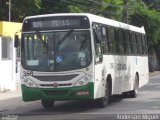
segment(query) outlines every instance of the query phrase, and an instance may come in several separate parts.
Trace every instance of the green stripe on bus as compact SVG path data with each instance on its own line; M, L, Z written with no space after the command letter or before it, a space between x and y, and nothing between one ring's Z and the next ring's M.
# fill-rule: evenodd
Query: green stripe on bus
M90 100L94 99L94 84L92 83L90 83L84 86L75 87L61 88L31 88L26 86L22 84L21 86L22 92L22 97L23 101L33 101L42 99L49 100Z

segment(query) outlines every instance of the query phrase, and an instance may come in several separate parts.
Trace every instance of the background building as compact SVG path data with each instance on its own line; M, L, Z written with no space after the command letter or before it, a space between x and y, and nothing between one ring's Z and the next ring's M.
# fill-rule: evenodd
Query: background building
M2 21L1 23L0 21L0 92L8 91L12 91L16 90L16 82L18 74L16 59L16 49L14 47L14 37L17 32L20 32L22 25L21 23L7 22Z

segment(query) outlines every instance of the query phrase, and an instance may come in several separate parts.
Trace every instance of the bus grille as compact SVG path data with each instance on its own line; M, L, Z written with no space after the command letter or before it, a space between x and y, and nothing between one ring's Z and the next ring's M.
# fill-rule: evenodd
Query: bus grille
M53 84L40 84L41 87L54 87ZM69 83L65 84L58 84L58 86L63 87L67 86L71 86L72 84L73 83Z
M73 74L75 75L63 75L49 76L32 76L35 78L41 81L66 81L71 80L79 75L77 74Z
M49 96L60 95L66 95L68 92L68 90L43 90L44 93Z

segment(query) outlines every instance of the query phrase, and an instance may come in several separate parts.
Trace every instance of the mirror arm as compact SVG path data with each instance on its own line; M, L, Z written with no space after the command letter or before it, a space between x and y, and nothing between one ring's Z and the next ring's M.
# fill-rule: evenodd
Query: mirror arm
M14 40L14 47L17 48L19 47L19 39L18 35L15 35Z

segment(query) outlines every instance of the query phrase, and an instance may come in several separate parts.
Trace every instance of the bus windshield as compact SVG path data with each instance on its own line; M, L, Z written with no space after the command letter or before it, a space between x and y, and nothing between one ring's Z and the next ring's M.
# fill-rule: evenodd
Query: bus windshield
M43 71L52 72L74 70L84 68L90 65L91 61L91 45L90 34L89 30L67 30L63 31L42 32L23 33L22 36L22 65L25 69L37 71Z

